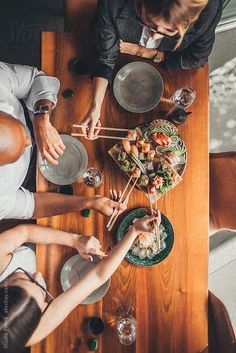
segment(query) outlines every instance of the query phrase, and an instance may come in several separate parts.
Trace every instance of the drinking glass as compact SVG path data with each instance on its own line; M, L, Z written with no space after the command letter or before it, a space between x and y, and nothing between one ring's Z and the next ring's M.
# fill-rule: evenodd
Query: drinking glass
M96 188L100 186L103 180L103 176L101 172L95 168L90 167L92 168L87 168L83 174L83 183L87 186L91 187Z
M170 98L170 103L176 108L180 108L184 109L190 106L193 102L196 96L196 92L190 87L188 86L184 86L186 87L183 87L174 92L174 93Z
M125 306L123 306L117 310L117 319L116 328L119 339L122 344L126 345L130 345L135 341L136 337L136 325L137 327L136 321L134 317L134 311L131 307Z

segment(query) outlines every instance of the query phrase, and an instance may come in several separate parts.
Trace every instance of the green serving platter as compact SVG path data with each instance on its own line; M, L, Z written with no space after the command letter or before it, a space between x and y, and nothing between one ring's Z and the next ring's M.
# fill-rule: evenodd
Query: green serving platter
M161 214L161 219L162 217L161 223L165 228L165 232L167 233L167 237L165 240L166 248L164 249L152 259L145 258L141 259L137 256L133 255L131 249L127 254L125 258L127 261L135 265L140 266L147 267L152 266L158 264L164 260L168 256L172 249L174 241L174 233L172 225L168 219L165 215ZM135 218L143 218L146 214L147 208L137 208L125 215L118 227L116 237L118 243L124 236L128 231L130 226L132 225Z

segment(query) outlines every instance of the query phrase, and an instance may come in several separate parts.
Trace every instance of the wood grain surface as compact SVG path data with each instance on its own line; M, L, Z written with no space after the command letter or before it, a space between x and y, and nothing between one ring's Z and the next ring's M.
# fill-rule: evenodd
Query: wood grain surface
M46 339L32 348L32 353L82 353L87 352L86 342L89 337L84 328L83 323L85 318L94 314L102 316L106 322L105 332L99 339L98 353L153 353L199 353L207 346L208 246L208 75L208 66L198 70L160 70L165 84L164 98L167 98L178 88L188 84L196 90L197 97L190 109L193 113L179 130L188 148L188 165L182 182L158 201L158 206L173 224L175 236L174 247L169 256L159 265L149 268L138 268L124 261L112 278L110 289L104 299L93 305L81 305ZM81 121L88 109L91 95L92 80L88 76L77 76L69 70L68 64L71 59L77 57L83 58L85 53L89 53L91 48L86 46L86 38L72 33L57 34L44 32L42 46L42 69L49 75L58 77L61 83L58 104L53 113L53 123L60 133L70 134L73 130L72 125ZM97 167L104 173L104 183L96 190L97 194L109 195L109 188L123 189L127 181L107 152L116 141L106 140L90 141L80 138L89 155L89 166ZM110 234L104 229L108 219L93 211L89 218L84 218L76 213L39 220L38 223L60 229L98 237L103 244L105 250L112 246L115 230ZM132 114L121 108L116 101L110 88L107 93L102 112L102 126L132 128L143 122L165 117L170 108L164 99L154 111L144 114ZM39 269L44 275L50 291L54 296L61 292L59 277L61 269L66 260L75 253L70 249L53 245L37 247L37 257ZM117 308L123 304L131 305L135 310L137 322L137 340L132 346L122 346L117 338L115 328L115 316ZM140 191L134 190L129 205L129 209L148 206L148 201ZM38 172L37 181L38 191L57 190L57 186L50 184ZM90 195L94 193L93 189L87 188L80 181L72 186L76 195ZM60 93L70 87L75 93L71 99L64 99ZM118 67L136 58L126 56L121 56ZM77 344L78 337L82 341L81 345Z

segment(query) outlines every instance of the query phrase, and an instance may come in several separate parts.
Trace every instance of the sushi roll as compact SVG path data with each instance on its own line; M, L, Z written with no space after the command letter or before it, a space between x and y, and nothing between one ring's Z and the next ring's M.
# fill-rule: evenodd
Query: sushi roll
M147 160L149 161L153 161L153 160L155 156L155 150L150 150L147 154Z
M129 163L128 172L133 172L135 170L136 166L137 165L133 162L131 162Z
M118 161L122 162L125 161L127 155L126 152L121 151L120 153L119 151L118 160Z
M122 144L124 149L127 154L130 154L131 149L131 145L129 140L122 140Z
M147 187L149 182L149 177L146 175L142 175L139 180L138 183L139 186L142 187Z
M150 144L145 142L142 146L142 152L144 153L148 153L150 151L151 147L151 145Z
M127 160L126 160L121 164L121 168L124 172L128 172L130 164L131 163Z
M144 154L145 153L141 152L139 154L139 159L140 161L144 161L146 159Z
M140 148L141 147L145 144L145 139L140 137L137 137L136 142L136 146Z
M131 144L130 149L131 154L135 155L138 159L139 158L139 154L138 149L136 145L132 145Z
M158 189L163 186L164 181L163 178L157 175L157 177L156 175L152 181L152 184Z
M136 139L138 135L136 130L130 130L129 132L128 130L127 139L130 141L136 141Z
M140 169L136 167L133 171L132 174L133 177L136 178L140 178L141 174L141 170Z

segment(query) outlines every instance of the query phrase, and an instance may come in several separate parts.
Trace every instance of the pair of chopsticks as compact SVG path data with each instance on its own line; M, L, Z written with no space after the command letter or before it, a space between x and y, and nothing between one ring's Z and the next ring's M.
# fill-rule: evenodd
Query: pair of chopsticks
M128 203L129 198L139 178L136 178L132 186L126 196L125 198L125 193L126 193L130 184L132 180L132 176L131 176L128 181L119 200L119 202L126 203L124 204ZM115 209L108 222L106 227L108 230L109 232L112 229L118 217L122 211L117 209Z
M159 222L159 226L155 221L153 221L154 227L154 233L157 239L158 243L158 246L159 250L161 246L160 231L160 226L159 228L160 223ZM151 215L157 214L156 213L153 208L151 201L150 195L149 194L149 199L150 207ZM160 216L161 218L161 213L160 212ZM160 218L160 222L161 222L161 220Z
M117 131L121 132L123 131L127 132L130 130L128 129L113 128L105 127L95 127L95 129L105 130L112 131ZM101 138L112 139L123 140L127 139L126 137L110 136L103 135L99 135L96 137ZM71 136L78 137L87 137L87 135L82 133L71 133ZM88 128L88 126L83 125L73 124L73 127L78 128Z

